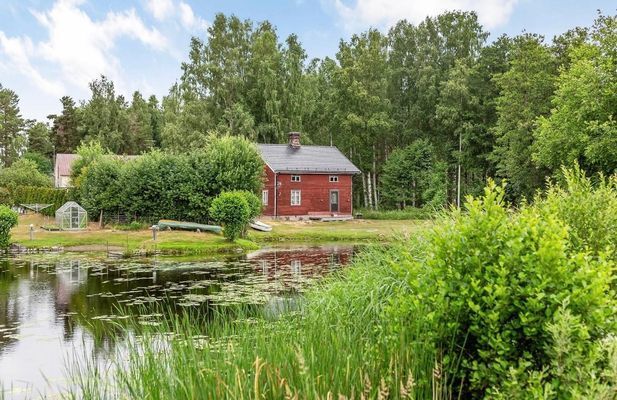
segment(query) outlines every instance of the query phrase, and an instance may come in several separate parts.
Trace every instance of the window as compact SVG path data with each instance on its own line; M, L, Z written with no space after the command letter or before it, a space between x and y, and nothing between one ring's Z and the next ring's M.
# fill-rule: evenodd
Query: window
M301 176L299 175L292 175L291 177L291 181L294 182L300 182L301 180Z
M268 205L268 190L263 190L262 193L262 204L264 205Z
M337 182L339 181L339 177L336 175L332 175L330 176L329 177L329 182Z
M291 205L293 206L297 206L301 205L301 191L299 190L292 190L291 193Z

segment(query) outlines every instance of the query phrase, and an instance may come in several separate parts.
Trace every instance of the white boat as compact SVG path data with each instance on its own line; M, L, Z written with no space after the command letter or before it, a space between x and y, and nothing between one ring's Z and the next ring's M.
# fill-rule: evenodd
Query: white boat
M270 232L272 229L272 227L260 221L251 221L249 224L250 227L256 230L266 232Z

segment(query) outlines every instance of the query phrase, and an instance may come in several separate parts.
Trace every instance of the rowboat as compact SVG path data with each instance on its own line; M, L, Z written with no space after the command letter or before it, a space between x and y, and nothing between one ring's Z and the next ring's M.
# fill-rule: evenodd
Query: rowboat
M256 230L266 232L270 232L272 229L272 227L260 221L251 221L249 224L250 227Z
M160 229L164 229L168 228L171 229L177 229L197 231L207 231L216 233L220 233L222 231L222 227L217 225L209 225L190 222L179 221L171 220L159 220L158 225Z

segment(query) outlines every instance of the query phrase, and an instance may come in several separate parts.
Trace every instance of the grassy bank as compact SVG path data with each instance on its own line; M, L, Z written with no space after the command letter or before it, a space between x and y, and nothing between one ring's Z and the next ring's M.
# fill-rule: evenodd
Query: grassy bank
M273 228L272 232L263 232L251 231L248 238L231 243L224 239L222 235L181 231L159 231L156 242L152 240L152 233L148 229L128 230L99 229L96 224L90 224L87 231L46 231L39 228L54 221L37 215L20 215L18 226L12 230L12 242L31 248L48 248L61 246L68 251L114 251L131 252L137 250L148 252L156 250L169 254L200 254L216 252L229 252L253 250L259 248L260 244L281 242L292 243L301 243L306 242L319 243L344 241L353 243L390 241L395 237L412 235L424 226L426 222L402 221L367 221L363 220L327 223L317 222L272 222ZM35 225L34 239L30 241L29 224Z

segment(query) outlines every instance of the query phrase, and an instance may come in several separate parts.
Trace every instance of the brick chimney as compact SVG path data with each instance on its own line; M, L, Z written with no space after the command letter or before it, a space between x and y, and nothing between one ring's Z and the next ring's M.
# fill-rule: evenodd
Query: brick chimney
M288 135L288 142L289 146L295 149L297 149L301 147L300 140L300 132L290 132Z

